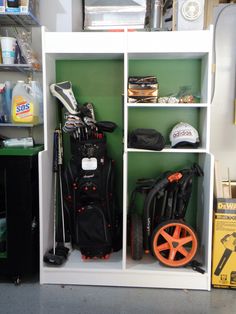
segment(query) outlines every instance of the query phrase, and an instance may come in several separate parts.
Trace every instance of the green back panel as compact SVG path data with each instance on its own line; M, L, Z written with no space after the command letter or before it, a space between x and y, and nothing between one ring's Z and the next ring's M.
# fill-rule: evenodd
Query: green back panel
M59 60L56 65L56 82L68 80L72 82L73 86L73 91L77 100L81 104L88 102L92 102L95 107L96 120L107 120L116 122L118 127L113 134L107 134L108 148L109 153L116 162L116 174L119 200L120 206L122 203L122 184L123 172L122 168L123 138L123 102L122 98L124 79L124 67L123 60ZM153 75L157 76L159 83L159 95L164 96L178 92L182 86L189 86L194 96L199 93L201 85L201 60L133 60L129 62L129 75ZM141 153L130 153L128 160L128 186L129 194L135 186L135 182L139 178L157 177L162 172L168 170L175 170L190 166L193 162L197 161L197 155L193 154ZM177 108L176 110L172 108L129 108L129 131L139 127L144 127L155 128L163 134L168 144L169 138L169 133L174 125L183 120L198 128L199 120L199 110L195 108ZM186 220L194 226L197 208L196 207L196 184L194 184L193 193L187 213ZM65 151L66 159L70 158L69 136L64 133Z
M122 163L123 143L122 139L123 135L123 117L122 100L124 76L123 67L123 60L63 60L59 60L56 65L56 78L57 82L68 80L72 82L74 95L78 103L82 105L87 102L91 102L94 104L96 119L98 121L104 121L106 120L115 122L118 127L113 133L106 133L107 137L109 155L115 160L116 166L116 172L117 184L120 203L122 205L122 188L123 176ZM64 134L65 150L66 159L70 158L69 135Z
M130 153L128 159L128 182L129 196L134 188L137 180L143 178L158 178L163 172L170 171L175 171L191 167L194 162L197 162L197 154L187 154L181 153L177 154L167 153L154 153ZM194 179L192 194L186 215L186 219L193 227L195 226L197 207L197 181L198 180ZM140 213L141 211L139 204L137 204L137 209Z
M201 59L179 59L152 60L148 60L130 60L128 65L129 71L129 76L153 75L156 76L159 84L159 96L161 97L171 95L178 93L181 87L189 87L194 96L199 96L201 88Z
M134 108L129 108L128 116L129 126L129 132L137 128L151 128L155 129L161 133L165 137L166 144L170 144L169 135L172 129L177 123L181 122L187 122L198 130L199 130L199 108L180 108L176 109L172 108L144 108L142 107L138 108ZM200 135L201 138L201 132Z

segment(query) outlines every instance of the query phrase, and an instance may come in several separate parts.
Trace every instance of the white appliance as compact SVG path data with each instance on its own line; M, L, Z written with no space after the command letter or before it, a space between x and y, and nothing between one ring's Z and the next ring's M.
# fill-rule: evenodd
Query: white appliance
M172 1L166 1L166 9L164 5L163 28L170 30L202 30L204 27L204 20L205 0L176 0Z

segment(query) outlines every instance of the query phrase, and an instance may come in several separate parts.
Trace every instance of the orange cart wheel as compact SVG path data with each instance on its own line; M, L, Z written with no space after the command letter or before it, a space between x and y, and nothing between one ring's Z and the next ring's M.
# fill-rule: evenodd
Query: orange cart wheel
M152 237L151 244L153 255L163 264L170 267L179 267L184 266L190 262L194 257L197 251L198 246L198 242L196 234L194 230L189 225L178 220L170 220L172 221L167 221L159 225L154 231Z

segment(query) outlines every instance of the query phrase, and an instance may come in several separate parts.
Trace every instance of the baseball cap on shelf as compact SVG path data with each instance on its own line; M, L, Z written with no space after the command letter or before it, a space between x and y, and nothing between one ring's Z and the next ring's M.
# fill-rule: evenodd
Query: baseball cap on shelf
M193 147L195 148L199 146L199 136L198 132L194 127L187 123L181 122L174 126L170 134L170 138L171 146L172 148L187 147Z

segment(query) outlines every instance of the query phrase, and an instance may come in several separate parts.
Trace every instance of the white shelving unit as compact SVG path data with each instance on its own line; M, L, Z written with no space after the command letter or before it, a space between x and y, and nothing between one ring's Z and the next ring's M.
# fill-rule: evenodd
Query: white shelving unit
M105 32L58 33L47 32L43 27L42 34L43 59L44 105L45 118L44 123L44 144L45 150L39 153L40 205L40 284L65 284L123 286L173 288L210 290L211 274L211 240L212 226L213 158L209 152L209 134L211 83L212 47L213 29L202 31L176 32L117 32L113 33ZM109 260L101 260L83 261L78 250L73 251L64 265L56 267L46 265L43 261L43 255L53 245L53 201L52 174L51 167L52 163L53 133L56 123L57 102L50 94L49 85L56 81L56 60L121 59L124 64L124 99L127 100L127 82L129 74L129 60L166 60L175 58L181 60L190 58L201 61L201 99L199 104L130 104L125 101L124 106L124 116L123 195L123 246L121 251L113 254ZM200 242L199 259L203 264L204 274L199 273L188 267L171 269L163 266L151 256L146 256L140 261L133 261L130 257L127 242L127 209L129 190L129 179L127 175L129 171L128 159L133 153L147 156L152 153L165 158L165 154L175 155L180 154L194 155L204 172L204 177L198 180L197 197L197 218L196 224ZM201 135L201 147L197 149L171 149L168 145L162 152L153 152L128 148L127 143L130 110L139 110L140 107L162 110L178 110L182 108L187 108L198 112L198 125Z
M18 32L21 29L27 30L32 32L32 41L31 43L35 52L37 53L37 57L41 60L42 51L41 42L41 29L39 21L30 13L0 13L0 26L5 30L9 29L10 35L13 28L18 28ZM19 80L26 80L28 76L42 83L42 71L36 69L30 64L0 64L0 80L3 84L6 81L11 81L13 85ZM0 123L0 130L1 134L10 138L13 137L18 137L33 136L36 144L43 144L43 128L42 124L32 125L34 124L24 124L4 123Z

